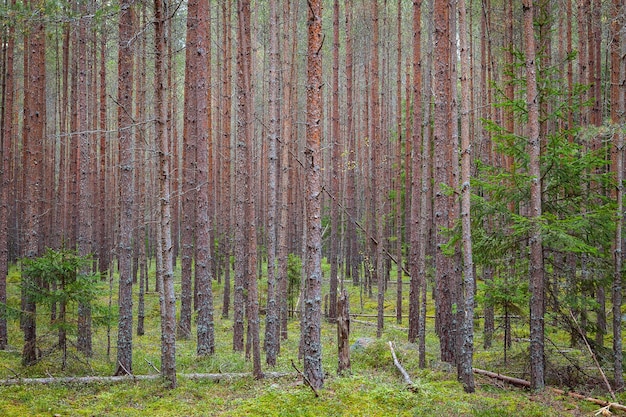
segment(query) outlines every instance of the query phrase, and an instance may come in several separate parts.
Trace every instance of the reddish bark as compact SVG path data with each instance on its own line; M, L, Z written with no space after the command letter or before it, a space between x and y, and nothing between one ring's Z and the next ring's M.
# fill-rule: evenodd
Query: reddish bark
M322 41L322 25L321 0L310 0L308 11L307 84L305 169L306 221L306 250L304 264L304 290L303 299L304 309L301 323L302 329L302 344L304 363L304 374L313 388L318 389L323 386L324 378L321 359L322 350L321 339L321 282L322 278L321 267L321 200L320 164L322 160L320 151L322 131L321 121L322 113L322 61L321 57Z
M535 39L533 23L534 9L532 0L523 0L523 19L524 27L526 82L526 101L528 113L528 142L530 186L530 210L529 217L536 222L542 215L541 178L540 165L541 141L539 130L539 97L536 78L535 51ZM531 231L530 242L530 330L530 366L531 388L535 390L541 390L545 387L544 376L545 362L544 353L544 268L542 239L539 224L534 224Z

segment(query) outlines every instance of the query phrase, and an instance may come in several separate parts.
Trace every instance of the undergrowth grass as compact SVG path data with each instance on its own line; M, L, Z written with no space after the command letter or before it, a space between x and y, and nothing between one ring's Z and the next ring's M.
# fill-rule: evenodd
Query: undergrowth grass
M398 325L394 319L387 319L383 338L375 339L376 327L356 322L351 324L351 342L367 337L366 347L351 352L352 372L341 377L336 375L337 357L336 327L325 321L322 328L323 359L326 381L318 399L292 368L291 361L301 368L298 356L299 323L296 317L289 321L289 339L281 342L281 350L276 367L265 371L290 372L289 376L256 381L252 378L224 379L218 382L179 378L177 389L167 390L161 380L114 383L23 385L0 387L0 416L325 416L511 416L520 417L543 416L592 416L596 406L546 393L533 394L478 377L476 394L466 394L456 379L456 370L438 360L438 343L432 320L428 319L427 369L419 369L417 346L406 341L406 320ZM71 346L66 370L60 368L60 353L54 350L54 335L46 334L47 310L38 311L42 349L46 353L36 365L26 368L20 366L21 335L18 321L11 322L9 349L0 352L0 378L82 375L112 375L116 364L116 328L107 335L106 327L96 327L94 334L94 355L90 358L81 357ZM243 352L232 352L232 320L220 315L223 285L214 281L216 352L214 356L197 358L195 339L176 341L178 373L238 373L251 371L251 364ZM133 339L133 373L138 374L155 374L160 365L160 332L157 294L149 292L146 296L146 334ZM510 352L507 365L502 362L501 335L496 334L493 349L480 349L481 335L477 330L475 366L524 377L527 343L515 343ZM359 288L346 283L353 313L375 314L376 301L361 295ZM398 358L415 382L415 391L406 388L392 361L387 341L393 341ZM9 281L9 302L19 304L18 273L13 270ZM395 314L394 295L390 289L385 305L388 316ZM580 359L590 373L583 352L569 350L567 354ZM515 337L524 337L525 328L517 325ZM106 348L110 337L111 350L108 356ZM112 293L114 303L118 291L115 287ZM427 315L434 315L430 304Z

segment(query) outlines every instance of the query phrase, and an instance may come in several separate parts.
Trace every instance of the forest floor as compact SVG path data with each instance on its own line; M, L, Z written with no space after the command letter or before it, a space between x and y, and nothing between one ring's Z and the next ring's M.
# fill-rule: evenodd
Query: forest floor
M547 390L536 394L477 374L475 394L466 394L456 378L456 370L438 360L438 343L434 333L432 319L428 319L427 357L428 367L419 369L417 346L406 341L406 315L402 324L397 324L394 318L388 318L382 338L376 339L376 326L364 324L373 317L355 317L351 325L351 344L358 339L367 343L351 352L352 373L337 377L337 346L335 325L325 322L322 329L323 363L326 374L325 384L317 397L295 372L292 361L301 369L298 354L299 321L290 319L288 340L282 343L277 365L273 368L263 367L266 372L286 372L286 376L255 381L252 377L226 378L216 381L178 377L178 388L168 391L160 379L111 383L97 382L87 383L20 384L0 387L0 416L476 416L512 416L519 417L542 416L593 416L601 407ZM94 330L94 355L90 358L82 357L70 346L66 368L61 369L61 353L53 348L56 335L46 332L45 323L39 326L39 341L43 356L36 365L26 368L20 365L21 337L18 321L10 322L9 349L0 352L0 379L61 376L111 376L115 368L116 327L110 329L110 338L105 325ZM216 349L215 355L202 358L195 356L195 339L177 341L177 370L179 374L208 373L230 374L252 371L244 353L232 352L232 319L220 317L222 285L214 281ZM567 348L566 337L557 333L548 335L556 343L547 347L549 382L599 398L609 399L589 356L584 350ZM521 322L514 329L514 342L504 364L501 331L496 332L493 348L483 350L480 330L476 334L475 367L526 379L527 331ZM133 339L133 372L137 375L155 374L160 362L160 336L158 295L150 291L146 296L146 333ZM362 297L358 287L348 284L352 313L370 315L375 313L376 298ZM415 389L408 390L392 359L388 343L393 340L398 358L413 380ZM9 280L9 305L19 305L18 274L14 271ZM389 290L386 306L388 315L394 315L395 286ZM618 392L618 401L626 404L626 394Z

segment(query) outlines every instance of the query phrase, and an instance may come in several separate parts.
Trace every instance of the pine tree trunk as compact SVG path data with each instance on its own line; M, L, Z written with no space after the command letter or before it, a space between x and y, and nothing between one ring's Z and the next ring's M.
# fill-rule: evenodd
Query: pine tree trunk
M13 132L14 84L14 69L15 27L9 26L7 33L7 44L3 64L2 107L2 121L1 130L2 138L1 142L0 177L1 184L0 197L0 304L6 304L7 298L6 278L8 274L9 264L9 193L12 186L10 179L10 166L12 154ZM8 329L6 317L0 313L0 350L6 349L8 342ZM14 6L15 0L11 0L10 5Z
M132 339L133 305L132 288L133 284L132 269L132 242L134 191L134 164L133 151L135 143L132 115L133 91L133 52L130 40L134 35L134 10L132 2L126 1L121 4L119 22L118 81L118 131L119 153L119 181L118 185L120 204L119 247L118 252L119 274L120 278L119 287L119 309L117 369L115 375L121 375L132 372Z
M459 0L458 4L461 69L461 107L460 111L461 121L461 214L463 257L463 280L460 299L463 303L463 313L461 327L461 339L459 357L459 377L462 381L466 392L474 392L475 388L472 365L473 361L473 329L474 307L474 269L472 247L470 203L471 191L470 187L471 165L470 113L470 87L469 83L470 65L470 57L468 35L467 13L465 0Z
M222 191L223 199L222 204L224 209L222 222L224 227L224 236L223 251L225 275L224 278L224 289L222 311L222 316L227 318L229 314L231 291L231 267L230 258L232 251L232 234L230 230L232 225L231 192L231 102L232 87L231 80L232 57L231 46L231 6L232 2L222 2L224 42L222 66L223 73L222 104L222 127L223 169L224 177L222 183Z
M443 253L443 248L449 242L442 231L449 227L449 221L454 212L450 205L451 201L445 190L444 185L454 189L454 185L450 181L451 172L456 162L451 159L452 155L450 148L457 145L452 143L449 119L451 112L451 100L450 41L450 6L448 2L443 0L434 0L434 54L437 58L434 62L434 179L434 214L436 234L436 252L435 256L436 270L436 304L437 326L440 342L441 360L450 363L456 363L455 351L456 347L453 306L454 300L454 268L452 264L455 260Z
M353 80L354 76L353 55L352 10L352 0L347 0L345 5L346 11L346 23L345 27L346 35L346 57L345 61L346 73L346 129L348 133L347 165L346 208L349 219L346 226L346 236L348 251L346 263L353 285L360 285L360 280L359 271L360 257L356 226L357 216L356 193L356 173L357 165L356 153L357 153L355 136L354 109L354 93Z
M540 165L541 142L539 132L539 100L536 77L535 52L535 40L533 24L534 9L532 0L523 0L523 13L527 87L526 96L526 102L528 109L528 133L529 173L531 178L530 191L530 214L531 220L538 221L542 214L541 176ZM530 364L531 388L535 390L543 390L545 385L544 378L544 271L542 239L538 223L534 224L531 231L530 242Z
M90 135L86 132L90 130L88 115L88 96L89 92L87 75L87 22L84 18L79 23L77 41L78 75L77 84L78 104L78 158L78 221L77 247L79 256L87 256L93 251L93 222L92 218L93 208L93 200L92 189L90 185L91 159L90 146ZM78 350L87 356L91 356L92 352L91 327L91 307L87 304L80 302L78 310L78 337L77 344ZM88 275L92 270L88 267L80 272ZM82 7L78 12L85 13L87 8Z
M159 152L159 194L158 249L157 254L159 277L162 281L162 293L160 297L161 327L161 373L168 383L169 388L175 388L177 384L176 375L176 300L174 289L173 256L171 230L170 158L169 139L165 133L167 131L166 70L165 64L168 35L166 29L167 10L163 0L155 0L155 93L156 135L155 139Z
M622 390L624 386L623 371L622 314L621 308L623 303L622 288L623 258L624 254L623 245L623 206L624 154L624 132L616 131L613 135L615 150L615 164L617 191L616 195L617 209L614 249L614 271L612 291L613 335L614 377L614 390ZM625 108L623 86L624 81L622 78L620 86L620 75L623 68L622 62L625 58L620 59L622 40L620 34L625 20L623 16L624 10L623 1L613 0L612 39L610 52L611 58L611 121L616 125L623 121Z
M320 165L322 160L320 151L322 131L321 121L322 113L322 64L321 60L322 38L322 25L321 0L310 0L308 11L307 84L305 171L306 219L306 250L304 264L305 275L303 300L304 308L301 324L302 328L302 344L304 363L304 374L313 388L318 389L323 386L324 378L321 359L322 350L321 339L321 282L322 278L321 267L321 198Z
M212 140L211 105L211 44L210 5L208 0L198 0L196 18L197 24L197 50L196 57L201 61L197 69L198 82L198 94L196 98L196 110L199 115L196 141L197 155L197 166L198 186L196 212L196 254L195 277L198 303L196 307L198 311L197 322L197 355L210 355L214 353L215 338L214 333L212 281L213 277L211 248L212 244L212 230L209 197L210 193L210 180L209 173L212 162L210 155L210 144Z
M187 339L191 337L191 323L193 291L192 280L192 274L194 255L195 250L194 245L196 220L197 194L197 151L198 137L201 133L198 125L203 115L198 112L198 101L201 94L207 94L199 86L202 81L199 75L206 63L200 56L201 34L198 28L199 20L198 8L200 0L193 0L188 3L186 44L185 84L183 142L183 167L181 254L181 278L180 315L178 325L178 338Z
M331 207L331 230L329 254L330 266L329 293L329 305L328 318L330 322L334 322L337 317L338 262L340 216L338 208L340 201L339 169L340 149L341 144L339 126L339 15L339 1L335 0L333 4L333 59L332 63L331 126L331 164L330 181L332 198L330 203Z
M277 249L277 229L276 225L277 205L278 158L277 153L277 148L280 141L280 122L279 118L280 110L279 96L280 92L279 58L278 31L271 29L270 36L269 65L269 77L268 88L269 99L268 152L268 187L267 228L268 278L267 307L266 317L265 338L266 361L268 365L272 366L276 365L276 357L279 347L279 316L278 289L280 285L276 261ZM279 23L276 0L270 0L270 26L274 28L279 27Z
M412 63L413 80L412 87L412 109L411 166L410 201L411 205L409 223L410 260L409 264L411 276L409 295L409 323L408 340L413 343L417 340L419 329L420 305L420 292L422 276L419 271L421 248L427 243L421 240L420 230L426 226L420 220L421 197L423 193L422 176L422 159L426 157L422 152L420 144L422 140L422 125L421 52L421 1L413 1L413 33L412 46L413 50Z

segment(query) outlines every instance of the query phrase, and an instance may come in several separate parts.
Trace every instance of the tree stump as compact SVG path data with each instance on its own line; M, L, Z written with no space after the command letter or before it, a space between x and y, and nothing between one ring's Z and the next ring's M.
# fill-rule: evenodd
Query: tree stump
M341 374L345 371L350 371L350 349L349 340L350 326L349 303L348 295L346 290L343 290L338 300L337 307L337 322L338 354L338 374Z

